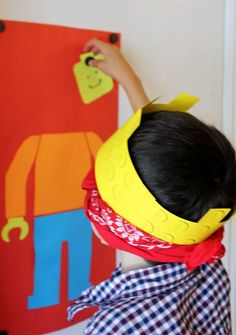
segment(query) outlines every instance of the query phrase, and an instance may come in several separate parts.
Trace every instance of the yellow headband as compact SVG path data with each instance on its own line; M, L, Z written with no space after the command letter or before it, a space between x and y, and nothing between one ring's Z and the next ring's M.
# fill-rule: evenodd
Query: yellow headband
M98 189L103 200L107 202L116 213L137 227L153 236L165 241L183 245L187 245L199 243L207 238L224 224L223 218L229 213L230 209L226 208L211 209L197 222L188 221L169 212L158 203L155 198L146 187L136 172L129 154L128 145L128 140L134 132L139 126L141 121L142 113L150 113L156 111L178 111L185 112L200 99L199 98L183 93L178 96L168 104L155 104L152 102L140 109L119 129L102 145L97 155L95 165L95 173Z

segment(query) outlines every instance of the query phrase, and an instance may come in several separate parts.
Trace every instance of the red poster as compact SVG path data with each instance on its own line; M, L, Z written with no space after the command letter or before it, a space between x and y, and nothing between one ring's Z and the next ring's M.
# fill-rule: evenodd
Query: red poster
M0 212L0 333L5 331L10 335L33 335L46 333L70 326L66 313L67 306L86 288L107 278L115 266L115 252L110 248L102 245L92 233L90 225L84 214L83 207L84 192L81 187L82 180L91 167L100 144L117 129L118 99L117 83L113 83L108 89L99 88L99 93L94 95L93 90L82 94L73 72L74 64L80 62L84 44L90 39L95 37L109 43L110 33L106 32L78 29L47 25L4 21L1 27L0 38L1 52L0 71L1 75L0 106L1 128L0 135L1 153L0 176L1 185ZM99 73L87 73L84 83L85 90L92 90L104 81L94 82ZM76 322L87 319L95 310L81 311Z

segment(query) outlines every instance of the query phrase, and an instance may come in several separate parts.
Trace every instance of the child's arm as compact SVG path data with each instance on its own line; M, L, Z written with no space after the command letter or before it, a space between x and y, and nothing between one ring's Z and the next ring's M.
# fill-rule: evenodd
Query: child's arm
M125 59L117 47L101 41L97 39L92 39L85 44L84 51L86 52L91 51L95 54L102 54L106 60L102 61L92 60L89 63L90 66L96 67L105 73L118 80L125 90L127 94L134 111L135 111L140 107L144 106L149 100L145 92L141 82L139 78L135 73L129 64Z

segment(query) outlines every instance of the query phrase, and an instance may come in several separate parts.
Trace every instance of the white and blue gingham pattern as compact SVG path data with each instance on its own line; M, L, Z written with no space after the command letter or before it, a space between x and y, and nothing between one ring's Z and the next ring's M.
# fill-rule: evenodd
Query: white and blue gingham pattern
M68 319L72 320L74 315L82 309L93 306L98 306L99 310L90 320L83 334L96 335L150 335L154 334L159 335L231 335L230 307L229 294L230 286L227 274L220 260L210 264L205 264L190 273L182 263L167 263L144 269L134 270L122 274L120 267L115 270L110 279L86 290L81 295L68 309Z

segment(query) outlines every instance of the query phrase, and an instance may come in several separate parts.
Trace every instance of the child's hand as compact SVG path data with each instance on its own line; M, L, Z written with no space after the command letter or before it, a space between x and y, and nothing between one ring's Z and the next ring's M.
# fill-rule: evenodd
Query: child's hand
M92 39L86 43L84 47L84 51L87 52L91 51L95 54L101 54L105 57L104 61L92 60L89 63L89 65L95 67L119 81L123 85L131 79L129 78L136 75L117 47L101 41L97 39Z
M85 44L84 48L84 52L92 52L95 54L102 54L106 58L102 61L94 60L89 60L89 65L97 68L120 82L125 90L127 94L134 111L135 111L140 107L144 106L149 100L143 88L142 83L129 64L125 59L117 47L101 41L97 39L92 39Z

